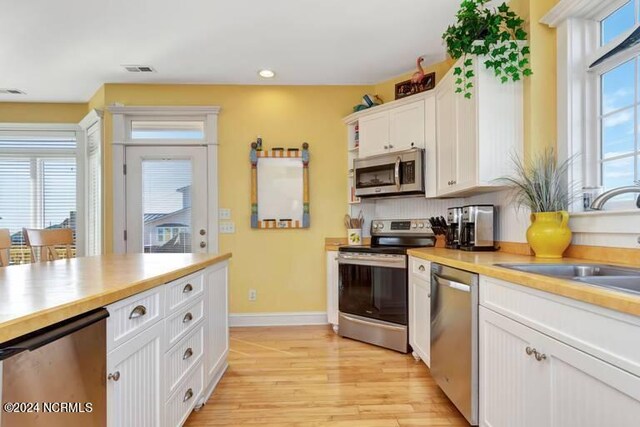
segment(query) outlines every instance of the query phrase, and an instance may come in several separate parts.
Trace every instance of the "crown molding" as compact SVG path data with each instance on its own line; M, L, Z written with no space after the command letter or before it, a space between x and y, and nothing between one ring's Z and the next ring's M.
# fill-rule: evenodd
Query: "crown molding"
M554 29L568 18L578 18L592 20L600 20L607 16L626 3L628 0L560 0L539 22L545 24Z

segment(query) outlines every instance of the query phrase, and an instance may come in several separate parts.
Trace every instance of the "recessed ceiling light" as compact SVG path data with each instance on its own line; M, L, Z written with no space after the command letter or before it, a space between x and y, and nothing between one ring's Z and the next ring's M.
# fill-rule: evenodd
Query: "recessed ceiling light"
M267 69L263 69L258 72L258 73L262 78L269 79L275 77L275 72L271 70Z

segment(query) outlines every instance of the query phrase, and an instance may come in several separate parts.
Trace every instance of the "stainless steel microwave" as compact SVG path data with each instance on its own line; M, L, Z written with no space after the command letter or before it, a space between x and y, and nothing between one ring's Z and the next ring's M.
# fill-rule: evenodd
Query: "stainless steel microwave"
M354 172L353 177L356 197L369 197L403 195L424 194L424 150L419 148L413 148L404 151L383 154L354 160Z

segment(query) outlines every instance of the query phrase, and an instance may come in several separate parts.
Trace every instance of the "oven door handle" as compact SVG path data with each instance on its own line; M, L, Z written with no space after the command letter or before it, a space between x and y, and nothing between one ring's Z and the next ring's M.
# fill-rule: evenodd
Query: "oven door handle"
M447 279L444 278L436 274L433 274L434 277L437 283L445 285L453 289L454 289L465 292L471 292L471 286L458 282Z
M369 322L365 321L346 315L343 313L341 313L342 317L349 321L360 324L368 326L372 326L372 322ZM395 331L403 331L406 329L403 327L397 327L380 323L376 322L375 321L375 326L384 329Z
M362 257L350 255L339 254L338 259L338 263L341 265L359 265L377 267L402 268L406 268L406 258L402 257L394 258L377 257L373 256Z
M396 258L392 258L378 257L372 256L362 257L355 255L347 255L339 254L338 260L354 260L365 261L388 262L398 262L404 260L400 257Z
M402 183L401 184L400 173L400 168L402 157L398 156L395 163L394 171L394 175L395 183L397 191L400 191Z

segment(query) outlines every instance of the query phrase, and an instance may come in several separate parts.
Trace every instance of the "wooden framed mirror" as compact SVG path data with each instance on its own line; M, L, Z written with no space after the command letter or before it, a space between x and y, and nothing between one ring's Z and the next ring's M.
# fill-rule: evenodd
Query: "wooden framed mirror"
M309 202L309 175L308 171L309 159L309 145L305 142L300 149L282 149L278 148L258 152L256 143L252 143L250 155L251 167L251 227L258 229L297 229L310 227Z

